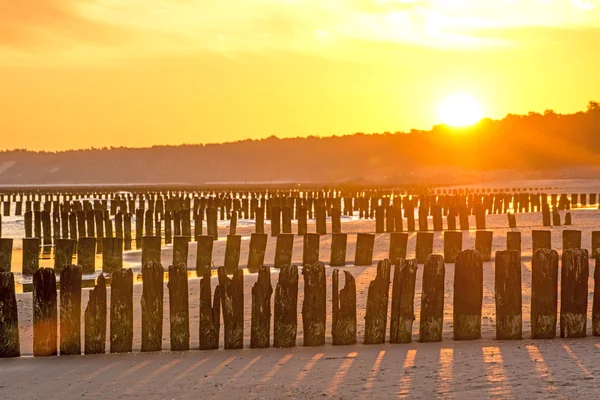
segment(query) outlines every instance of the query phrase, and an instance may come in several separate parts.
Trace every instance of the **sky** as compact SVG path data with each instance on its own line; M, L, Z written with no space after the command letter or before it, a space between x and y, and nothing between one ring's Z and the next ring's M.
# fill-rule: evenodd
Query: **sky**
M0 0L0 149L54 150L114 146L143 147L166 144L209 143L269 137L321 136L429 129L439 122L438 105L457 93L467 93L477 101L487 117L498 119L509 113L518 114L549 109L564 113L582 111L590 100L600 100L600 0L145 0Z

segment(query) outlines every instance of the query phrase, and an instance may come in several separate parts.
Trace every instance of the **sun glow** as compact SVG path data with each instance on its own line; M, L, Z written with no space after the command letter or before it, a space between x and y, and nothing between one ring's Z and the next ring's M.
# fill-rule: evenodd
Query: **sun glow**
M456 93L445 98L440 104L438 108L438 120L442 123L454 127L464 127L472 125L481 120L484 116L483 108L481 105L475 98L468 94L464 93Z

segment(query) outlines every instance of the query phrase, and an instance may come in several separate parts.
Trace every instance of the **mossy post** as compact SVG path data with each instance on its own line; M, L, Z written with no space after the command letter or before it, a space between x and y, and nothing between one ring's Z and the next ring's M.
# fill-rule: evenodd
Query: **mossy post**
M72 264L73 255L75 248L75 241L71 239L57 239L56 238L54 267L56 275L60 275L61 271L67 266Z
M532 230L532 253L539 249L545 248L546 249L552 249L551 242L551 231L543 230Z
M318 263L304 265L302 271L304 279L304 299L302 307L302 315L304 338L303 346L319 346L325 344L326 308L326 282L325 267L323 263L317 262Z
M457 255L462 251L463 231L444 231L444 257L445 262L451 263L455 263Z
M392 290L392 300L390 324L390 343L410 343L412 340L412 329L415 318L414 311L414 301L416 277L418 266L416 260L397 259L395 265Z
M463 250L457 257L455 264L455 268L453 314L453 334L454 340L468 340L479 339L481 335L482 301L483 299L483 265L480 254L474 250Z
M541 248L534 251L532 258L531 310L531 335L532 339L550 339L554 338L556 334L558 289L558 253L554 250L547 248Z
M227 238L225 253L224 261L224 265L225 269L228 274L232 274L238 269L239 265L241 242L241 235L228 235Z
M293 247L294 241L294 234L279 234L277 237L276 244L274 266L276 268L280 268L285 265L290 265L292 260Z
M268 238L267 234L252 233L250 240L248 258L247 264L247 268L250 273L254 273L258 272L260 267L263 266Z
M357 327L356 304L356 288L355 279L349 271L344 271L345 281L343 289L339 290L339 269L334 269L332 277L332 288L333 292L332 305L332 327L331 333L333 341L333 345L350 345L357 343Z
M495 292L496 314L496 340L518 340L522 339L522 298L521 275L521 252L514 250L510 251L497 251L495 255Z
M433 253L433 246L434 236L433 232L417 232L416 247L416 259L418 264L423 264L428 256Z
M188 254L190 238L189 236L175 236L173 242L173 254L172 265L176 266L180 264L185 264L187 267L188 261Z
M15 287L14 274L11 272L0 272L0 358L15 357L20 357L20 347L19 330L17 302L15 292Z
M224 349L243 349L244 311L243 270L239 269L234 270L232 278L228 277L224 267L218 267L219 286L221 291L221 299L224 327Z
M487 231L481 230L483 231L476 231L475 242L475 249L480 255L483 262L491 260L492 249L493 231Z
M185 351L190 349L189 309L188 285L187 268L185 263L178 264L169 266L169 280L167 286L169 291L170 335L170 347L171 351Z
M346 262L347 235L348 234L342 233L333 233L332 236L331 249L330 262L330 266L345 266Z
M111 273L115 271L123 268L123 239L120 237L106 237L102 239L103 245L102 262L102 266L103 272Z
M373 251L375 236L374 234L364 233L358 233L357 236L355 258L354 265L359 266L372 266Z
M132 351L133 339L133 274L131 269L123 269L112 273L111 280L110 320L110 353L128 353Z
M275 289L274 304L274 336L273 347L294 347L296 344L297 328L297 310L298 288L299 275L297 266L293 265L283 265L280 270L278 282Z
M302 265L313 264L319 261L320 239L320 235L313 233L308 233L304 235L303 242L303 258Z
M563 245L563 251L570 249L577 249L581 248L581 240L582 232L578 230L569 230L565 229L562 233Z
M391 232L390 237L389 260L394 263L400 258L405 259L407 251L408 235L407 233L397 232Z
M11 270L12 259L13 239L7 238L0 238L0 272L10 272Z
M81 324L82 266L68 265L63 268L60 274L60 355L81 355Z
M204 350L219 349L220 324L221 290L219 286L216 287L214 293L214 301L211 289L211 269L210 265L205 265L199 268L199 276L201 276L200 285L199 329L199 349Z
M83 267L83 274L91 274L95 272L96 248L96 238L79 237L78 241L77 250L77 264Z
M419 337L419 342L433 342L442 340L443 325L445 280L445 271L444 258L440 255L432 255L427 257L424 267L423 274L423 289L422 289Z
M89 300L84 313L84 354L104 354L106 345L107 315L107 300L105 277L101 274L98 278L95 287L89 293Z
M364 344L381 344L385 342L386 329L387 325L387 314L389 298L389 293L391 265L388 259L378 262L377 269L377 274L375 280L371 281L369 285L365 318L365 329Z
M142 239L142 266L150 262L159 263L161 262L161 236L144 236Z
M271 318L271 298L273 291L271 280L270 268L265 266L260 266L258 273L258 277L257 281L252 288L252 301L251 324L251 333L250 348L267 348L270 346Z
M572 249L564 250L562 257L561 280L560 332L561 338L577 338L586 336L587 318L588 283L589 271L589 258L587 250L583 249Z
M57 328L58 306L57 301L56 278L55 271L50 268L39 268L34 272L33 279L33 356L53 356L57 355Z
M196 256L196 271L198 277L203 276L204 267L207 266L212 267L212 255L214 240L212 236L208 235L202 235L197 237Z

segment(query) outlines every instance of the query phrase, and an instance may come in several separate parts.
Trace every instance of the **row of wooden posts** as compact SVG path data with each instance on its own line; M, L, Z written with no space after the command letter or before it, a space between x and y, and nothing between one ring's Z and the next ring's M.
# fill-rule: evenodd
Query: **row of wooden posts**
M84 274L93 274L96 269L96 238L80 237L77 241L70 239L57 239L54 256L54 269L59 275L64 265L71 265L76 255L78 265L82 266ZM102 238L102 271L108 273L121 269L123 265L123 239L118 237ZM247 264L247 269L251 272L257 272L260 266L264 265L268 238L266 234L253 233L250 237ZM362 266L372 266L376 234L358 233L353 265ZM273 266L279 268L292 262L295 235L291 234L281 234L277 236ZM39 266L39 255L40 241L36 238L27 238L23 240L22 274L33 274ZM347 265L347 247L348 235L343 233L332 234L329 266L341 267ZM196 270L199 277L203 266L215 263L213 256L213 236L204 235L197 238L196 251ZM241 235L228 235L223 264L227 272L239 268L242 239ZM444 231L443 253L447 263L454 263L458 254L463 248L463 232L459 231ZM142 252L141 256L142 264L152 261L162 263L161 236L144 236L141 241ZM303 236L303 265L310 264L322 260L320 253L320 234L309 233ZM428 256L434 252L434 232L416 232L415 258L419 264L423 264ZM390 236L388 257L392 260L409 257L407 253L409 233L393 232ZM475 231L475 249L484 261L490 261L492 254L493 231ZM176 236L173 245L173 256L171 261L173 265L187 264L190 238L186 236ZM13 239L0 238L0 271L11 272ZM582 247L582 232L578 230L562 230L562 250ZM541 248L552 248L551 231L545 230L532 230L532 252ZM506 249L521 251L521 231L508 231L506 238ZM590 246L593 255L600 246L600 231L592 231Z
M69 265L62 269L59 313L55 274L52 269L40 268L35 271L33 282L33 356L61 355L77 355L82 353L81 342L81 266ZM417 260L397 259L391 281L391 263L387 259L378 263L376 279L370 282L366 304L364 344L378 344L386 342L388 319L389 287L392 282L391 314L389 320L389 343L408 343L412 341ZM252 289L250 348L293 347L297 341L298 266L285 265L281 268L272 306L271 299L273 292L269 267L260 266L257 280ZM223 266L218 268L218 284L213 292L211 286L211 268L207 264L201 272L199 306L199 350L219 349L222 312L223 316L224 349L239 349L244 347L244 273L237 268L230 277ZM453 300L453 339L458 340L473 340L481 337L483 289L483 261L475 250L465 250L458 253L455 266ZM589 258L587 250L569 249L562 253L560 319L560 336L564 338L584 337L587 332ZM519 250L496 251L495 270L496 338L500 340L522 340L521 256ZM554 249L537 249L532 257L531 338L555 338L557 317L559 255ZM444 307L445 267L443 255L428 255L424 266L418 341L429 342L442 340ZM142 266L141 326L141 351L161 351L163 332L164 269L160 263L148 262ZM109 352L114 353L132 352L133 348L133 274L130 268L112 272L109 327ZM303 346L325 345L327 284L324 264L317 262L303 266L304 298L302 305ZM357 308L355 279L349 271L344 271L344 287L340 290L339 270L334 269L332 279L333 298L331 335L334 346L357 343ZM190 350L189 303L187 269L184 263L169 267L168 284L170 323L170 350L175 351ZM84 314L84 354L106 353L107 315L107 291L102 274L90 294ZM19 325L13 273L0 272L0 357L15 357L20 355ZM592 309L592 333L600 336L600 250L595 255L595 288ZM273 309L273 337L271 341L271 321Z

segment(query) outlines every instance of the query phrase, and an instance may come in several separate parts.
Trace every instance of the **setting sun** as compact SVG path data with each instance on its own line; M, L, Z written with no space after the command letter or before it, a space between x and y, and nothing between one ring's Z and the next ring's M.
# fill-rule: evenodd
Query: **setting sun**
M484 116L483 108L477 100L468 94L464 93L458 93L449 96L442 101L438 108L438 118L441 123L454 127L463 127L472 125L481 120Z

